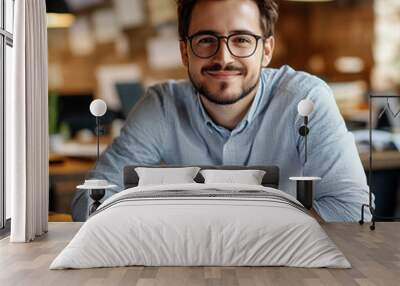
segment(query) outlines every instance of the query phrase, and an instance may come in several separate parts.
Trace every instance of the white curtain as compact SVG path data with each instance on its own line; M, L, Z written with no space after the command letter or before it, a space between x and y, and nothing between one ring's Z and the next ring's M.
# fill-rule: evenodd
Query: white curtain
M45 0L16 0L15 4L14 33L14 52L13 89L12 96L6 99L6 187L11 189L11 233L10 242L28 242L48 231L48 225L48 109L47 66L47 29Z

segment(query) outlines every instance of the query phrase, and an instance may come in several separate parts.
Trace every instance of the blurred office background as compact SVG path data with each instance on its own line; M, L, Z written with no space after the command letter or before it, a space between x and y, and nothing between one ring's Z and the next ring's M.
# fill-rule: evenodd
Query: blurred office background
M181 66L178 40L175 0L47 0L48 22L49 74L49 123L51 139L50 174L51 189L50 200L50 220L70 220L70 205L76 185L82 183L87 172L94 165L96 150L94 133L95 121L89 112L89 104L95 98L101 98L107 102L109 109L102 121L104 133L101 139L101 149L105 148L117 134L128 113L149 85L169 79L186 79L186 70ZM400 1L396 0L306 0L279 0L280 16L276 33L276 47L271 67L278 67L287 64L296 69L307 71L320 77L329 83L349 129L354 132L365 170L368 171L368 143L369 111L368 94L400 95ZM377 130L374 134L373 188L376 193L377 213L384 216L399 216L400 154L400 115L396 117L400 104L397 98L387 99L374 99L372 127Z

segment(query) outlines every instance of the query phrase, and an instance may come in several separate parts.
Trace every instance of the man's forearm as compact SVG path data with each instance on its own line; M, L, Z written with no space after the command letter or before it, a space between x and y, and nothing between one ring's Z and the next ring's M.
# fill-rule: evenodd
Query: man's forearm
M319 214L324 221L329 222L335 222L339 221L350 222L356 222L360 220L361 216L361 202L344 202L337 199L333 197L325 197L313 202L315 211ZM365 213L364 217L365 221L371 221L371 215L369 209L365 208Z
M86 190L77 190L74 196L73 200L71 204L72 215L73 221L78 221L82 222L87 220L88 214L88 208L89 200L88 191Z

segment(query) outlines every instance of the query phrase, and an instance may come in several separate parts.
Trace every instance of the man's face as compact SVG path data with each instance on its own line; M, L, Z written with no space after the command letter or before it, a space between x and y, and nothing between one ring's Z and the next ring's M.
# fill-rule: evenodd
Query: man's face
M217 104L232 104L249 95L254 95L258 84L262 66L266 66L269 62L271 58L273 47L273 38L271 37L264 42L261 38L257 42L257 48L252 56L245 58L234 57L229 51L226 44L226 39L220 39L220 47L217 53L213 56L209 58L200 58L194 54L188 41L181 42L181 50L183 63L187 67L190 79L197 90L210 101ZM251 0L202 0L197 3L193 9L190 23L188 37L203 32L211 32L216 35L227 36L242 31L259 36L263 36L262 30L260 24L260 13L256 3Z

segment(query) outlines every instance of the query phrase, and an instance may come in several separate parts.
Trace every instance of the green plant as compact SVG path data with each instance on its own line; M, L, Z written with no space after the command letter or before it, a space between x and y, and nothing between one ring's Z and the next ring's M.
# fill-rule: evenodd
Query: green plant
M49 92L48 101L48 116L49 134L52 135L57 134L59 130L58 129L58 117L59 109L58 111L59 99L58 94L55 92Z

